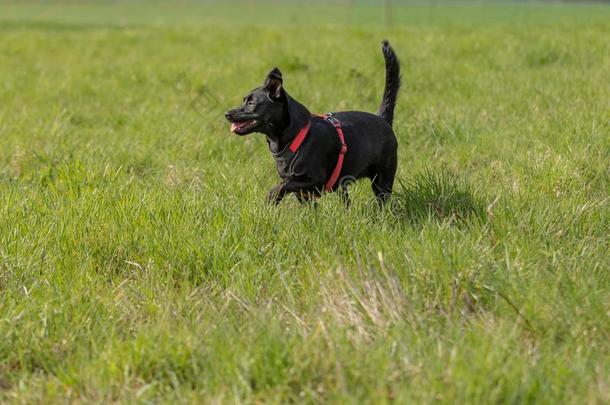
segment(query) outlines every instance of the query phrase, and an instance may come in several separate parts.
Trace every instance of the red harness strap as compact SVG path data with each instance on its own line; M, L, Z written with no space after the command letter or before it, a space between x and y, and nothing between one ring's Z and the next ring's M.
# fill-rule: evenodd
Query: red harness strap
M325 114L321 116L332 124L335 128L341 143L341 148L339 154L337 163L330 178L327 181L325 185L325 190L328 191L332 190L336 183L339 178L342 168L344 160L344 157L347 151L347 147L342 127L341 122L337 119L331 114Z
M338 180L341 172L344 160L344 157L347 151L347 147L342 127L341 122L330 113L328 114L317 115L317 116L326 120L333 125L338 135L341 145L337 163L330 177L326 182L324 187L325 191L331 191ZM289 147L292 152L295 153L304 141L309 132L311 122L308 122L299 132L291 143Z
M295 152L296 152L301 145L305 139L308 133L310 128L311 122L308 122L299 132L290 145L289 149L294 153Z

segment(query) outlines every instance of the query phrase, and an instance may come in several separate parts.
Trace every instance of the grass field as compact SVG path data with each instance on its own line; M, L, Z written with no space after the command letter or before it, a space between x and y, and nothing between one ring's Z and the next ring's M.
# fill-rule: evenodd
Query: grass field
M33 403L100 402L385 402L602 404L610 398L610 6L557 4L417 3L395 5L391 27L384 27L382 9L369 4L322 6L316 3L220 5L182 1L176 5L127 3L74 5L0 2L0 402ZM336 195L325 196L317 208L300 206L292 197L276 208L263 204L267 190L279 180L263 136L232 137L222 112L233 106L276 65L283 70L286 89L313 111L376 110L382 92L384 71L379 41L389 38L402 61L404 83L394 125L399 141L399 178L391 205L379 211L366 181L352 187L352 206L347 212Z

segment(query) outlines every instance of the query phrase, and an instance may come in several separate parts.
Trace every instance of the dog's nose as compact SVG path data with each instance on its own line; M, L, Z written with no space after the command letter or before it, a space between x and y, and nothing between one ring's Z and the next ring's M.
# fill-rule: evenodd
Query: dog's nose
M228 111L227 113L226 111L225 116L225 118L228 120L230 116Z

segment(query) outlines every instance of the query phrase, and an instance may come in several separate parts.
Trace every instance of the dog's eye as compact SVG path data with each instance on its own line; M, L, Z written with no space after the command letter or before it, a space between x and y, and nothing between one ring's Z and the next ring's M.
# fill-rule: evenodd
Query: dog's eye
M254 106L255 104L255 102L253 101L248 101L247 104L249 106Z

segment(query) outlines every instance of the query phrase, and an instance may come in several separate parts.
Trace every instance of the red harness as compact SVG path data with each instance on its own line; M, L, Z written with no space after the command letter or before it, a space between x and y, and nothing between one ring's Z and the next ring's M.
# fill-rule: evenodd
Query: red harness
M342 168L347 148L341 122L332 115L332 113L327 113L329 114L315 115L324 119L333 125L336 130L338 136L341 143L341 148L339 154L337 163L330 177L326 182L324 187L325 191L331 191L339 178ZM290 145L289 148L293 153L297 151L304 141L308 134L312 122L308 122L299 132Z

